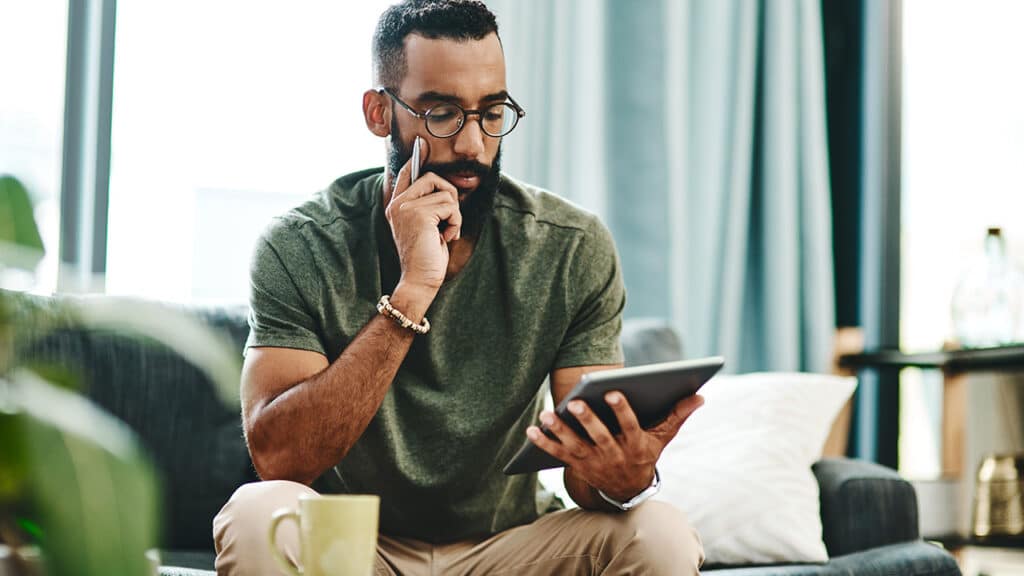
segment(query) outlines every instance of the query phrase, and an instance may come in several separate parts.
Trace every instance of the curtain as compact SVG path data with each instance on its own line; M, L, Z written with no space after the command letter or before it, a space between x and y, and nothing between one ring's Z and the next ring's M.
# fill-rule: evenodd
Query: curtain
M679 331L688 357L724 354L729 370L829 370L835 321L821 14L818 0L492 0L505 50L510 93L527 109L527 118L503 144L503 170L561 195L598 214L611 229L620 252L628 295L626 317L661 317Z

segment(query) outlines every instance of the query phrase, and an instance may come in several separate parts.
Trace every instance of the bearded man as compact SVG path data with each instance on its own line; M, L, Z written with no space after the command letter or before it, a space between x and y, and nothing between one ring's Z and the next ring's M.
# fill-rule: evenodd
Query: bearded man
M274 509L294 506L302 493L379 494L381 505L376 567L377 574L696 574L704 558L699 538L680 511L659 501L642 502L658 488L655 461L702 399L682 400L663 424L643 431L623 395L613 391L606 398L622 429L614 436L582 401L569 406L590 437L585 440L544 406L547 379L557 404L587 372L622 366L619 340L625 293L612 237L596 217L551 194L500 172L501 142L526 115L506 86L505 60L494 15L481 2L458 0L407 0L389 8L378 21L373 52L375 86L364 94L362 105L367 129L384 140L388 166L343 176L310 201L274 220L260 239L251 262L250 333L241 384L244 428L253 463L263 481L240 487L214 521L218 574L277 574L265 537ZM540 487L536 473L506 477L501 469L527 438L565 463L565 488L579 507L570 511ZM279 542L294 557L298 556L297 534L282 527ZM420 164L415 181L412 150L418 138Z

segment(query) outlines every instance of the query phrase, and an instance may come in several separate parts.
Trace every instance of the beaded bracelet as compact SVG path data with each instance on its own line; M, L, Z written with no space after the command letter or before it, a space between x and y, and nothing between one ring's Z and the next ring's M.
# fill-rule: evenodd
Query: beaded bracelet
M380 314L391 319L404 328L409 329L418 334L423 335L429 332L431 325L425 316L421 324L416 324L390 304L390 299L389 295L382 295L377 305L377 309Z

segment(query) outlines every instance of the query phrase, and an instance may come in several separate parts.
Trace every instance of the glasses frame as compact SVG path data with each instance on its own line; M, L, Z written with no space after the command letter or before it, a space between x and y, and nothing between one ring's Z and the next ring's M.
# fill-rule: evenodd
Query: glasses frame
M448 102L434 106L421 113L416 110L406 103L387 87L379 87L378 91L389 96L396 102L415 117L424 121L424 125L428 133L437 138L451 138L459 134L466 125L466 120L471 114L476 115L476 119L483 133L494 138L500 138L506 136L513 131L521 119L525 117L526 112L511 96L507 96L507 101L493 104L484 109L466 109L456 103ZM511 105L516 114L512 125L506 133L498 135L492 134L484 127L482 120L482 113L488 108L497 104ZM441 106L454 106L462 112L462 120L458 128L449 135L442 136L434 133L430 128L428 120L432 111Z

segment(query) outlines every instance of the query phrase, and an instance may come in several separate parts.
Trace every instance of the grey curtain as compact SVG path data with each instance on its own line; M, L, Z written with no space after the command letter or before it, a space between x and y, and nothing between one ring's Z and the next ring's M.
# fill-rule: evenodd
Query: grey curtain
M568 198L599 214L612 230L621 254L628 292L627 316L661 316L680 331L687 357L723 354L730 370L828 370L835 324L820 5L814 0L490 0L498 19L506 55L510 91L527 110L527 119L504 143L504 170Z

